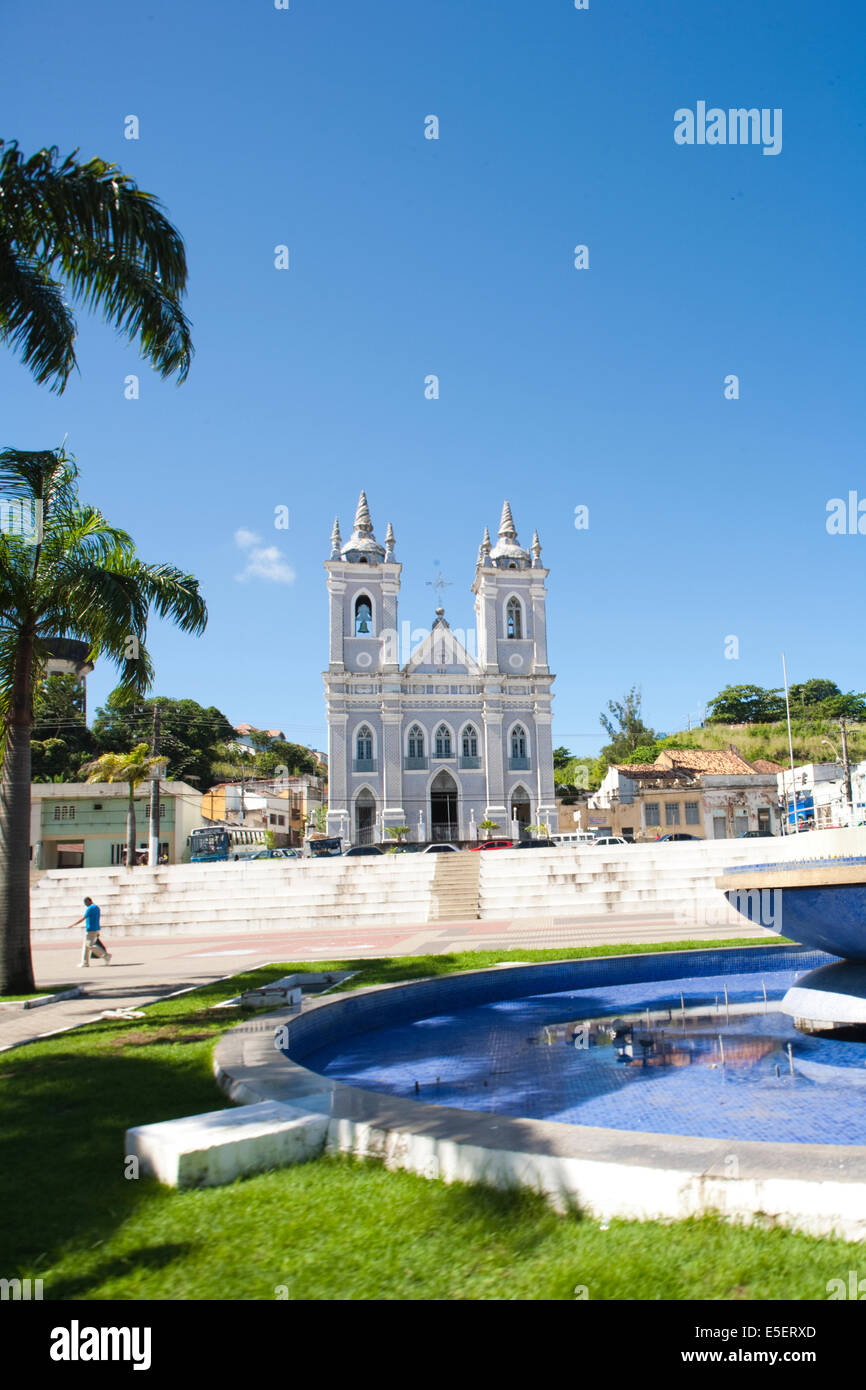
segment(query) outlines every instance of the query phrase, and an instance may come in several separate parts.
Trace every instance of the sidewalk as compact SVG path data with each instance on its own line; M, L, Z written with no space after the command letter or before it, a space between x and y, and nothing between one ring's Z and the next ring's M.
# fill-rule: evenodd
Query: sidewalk
M266 933L105 939L113 958L110 966L94 960L86 971L77 969L81 949L79 933L71 934L64 946L34 944L33 952L37 988L48 991L54 987L81 985L86 995L36 1009L0 1012L0 1051L97 1020L104 1010L138 1008L178 991L205 985L239 972L273 962L436 954L481 950L564 949L581 945L658 943L689 939L774 938L774 933L759 927L676 923L670 916L648 913L575 920L559 915L496 921L444 922L329 929L321 924Z

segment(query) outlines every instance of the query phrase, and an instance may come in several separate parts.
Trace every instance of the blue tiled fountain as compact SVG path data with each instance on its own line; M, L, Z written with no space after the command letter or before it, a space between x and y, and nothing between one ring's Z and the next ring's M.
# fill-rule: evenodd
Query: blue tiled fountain
M842 857L735 867L716 880L731 904L752 922L762 924L803 945L810 946L839 958L808 973L789 988L781 1002L781 1009L794 1019L796 1027L806 1033L837 1033L866 1038L866 857Z

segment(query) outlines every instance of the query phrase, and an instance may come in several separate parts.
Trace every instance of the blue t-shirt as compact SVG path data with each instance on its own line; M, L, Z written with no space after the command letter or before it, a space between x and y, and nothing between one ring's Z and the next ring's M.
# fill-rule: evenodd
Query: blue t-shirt
M97 933L99 931L100 915L100 908L95 904L91 904L86 908L85 917L85 931Z

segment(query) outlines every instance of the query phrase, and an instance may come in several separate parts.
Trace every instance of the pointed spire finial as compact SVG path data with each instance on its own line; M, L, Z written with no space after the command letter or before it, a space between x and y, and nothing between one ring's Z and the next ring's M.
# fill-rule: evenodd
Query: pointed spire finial
M388 522L385 540L386 553L385 558L385 562L392 562L394 559L395 537L392 524Z
M512 540L516 539L517 534L512 515L509 501L505 500L503 506L498 535L500 539Z
M335 517L331 537L331 560L339 560L341 557L340 553L342 544L338 517Z
M482 549L485 553L489 553L491 549L491 540L489 532L489 528L485 525L482 543Z
M365 491L362 489L360 494L355 516L354 527L355 532L361 535L373 535L373 527Z

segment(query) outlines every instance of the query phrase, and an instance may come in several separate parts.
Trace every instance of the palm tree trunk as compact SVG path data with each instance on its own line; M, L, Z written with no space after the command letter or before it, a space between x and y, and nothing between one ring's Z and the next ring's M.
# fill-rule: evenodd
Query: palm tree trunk
M29 993L35 989L30 941L30 821L31 817L32 633L24 633L19 640L9 715L5 730L2 772L0 779L0 994Z
M127 818L127 868L134 869L136 860L136 820L134 800L135 784L129 783L129 798Z

